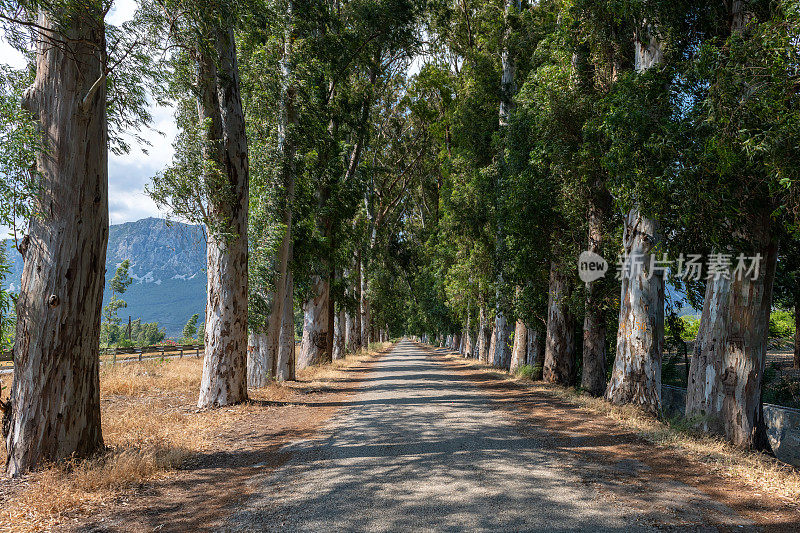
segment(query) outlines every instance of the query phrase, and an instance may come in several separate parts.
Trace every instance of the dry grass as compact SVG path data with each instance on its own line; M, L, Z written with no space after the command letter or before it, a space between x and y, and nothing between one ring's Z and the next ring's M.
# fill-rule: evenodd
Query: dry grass
M103 433L107 451L93 458L45 468L18 481L5 480L0 490L3 505L0 511L0 531L48 531L74 517L78 517L131 496L134 489L146 482L172 475L189 460L213 446L221 426L246 416L261 407L252 403L212 411L198 411L195 406L202 370L202 359L187 358L137 362L101 366L100 378ZM287 401L297 389L319 389L346 376L345 368L360 365L388 347L389 343L372 347L369 352L349 356L332 364L299 371L298 382L282 385L274 383L262 389L251 390L250 395L253 400ZM2 375L3 397L7 396L11 377ZM4 446L0 452L5 460Z
M515 377L506 372L473 360L464 359L461 355L450 355L449 357L469 366L480 368L501 379L515 382L538 392L554 396L595 414L599 414L612 419L647 441L657 445L672 449L704 464L713 472L748 483L752 486L776 496L795 502L800 499L800 471L794 467L762 454L738 448L719 438L692 431L678 420L672 421L658 420L640 408L632 405L616 406L600 398L594 398L575 389L534 381L527 378Z
M393 345L391 343L372 343L367 351L349 355L344 359L334 361L330 364L320 366L310 367L299 371L297 376L299 381L312 383L316 386L322 385L323 386L346 377L344 369L361 364L373 358L378 354L383 352Z
M763 454L738 448L720 438L703 434L689 429L681 420L667 421L658 420L635 406L615 406L600 398L595 398L572 389L539 383L528 382L528 385L566 400L592 412L606 416L616 421L651 443L676 450L708 466L714 472L724 476L744 481L759 489L794 502L800 501L800 473L795 467Z

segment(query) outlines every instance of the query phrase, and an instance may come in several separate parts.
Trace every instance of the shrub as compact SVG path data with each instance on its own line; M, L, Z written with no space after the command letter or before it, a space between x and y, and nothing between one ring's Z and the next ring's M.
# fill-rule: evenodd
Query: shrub
M781 309L771 311L769 327L769 336L772 338L782 338L793 337L795 333L794 317L792 313L789 311Z
M516 369L515 374L518 377L530 379L533 379L534 374L535 370L533 366L529 365L522 365Z

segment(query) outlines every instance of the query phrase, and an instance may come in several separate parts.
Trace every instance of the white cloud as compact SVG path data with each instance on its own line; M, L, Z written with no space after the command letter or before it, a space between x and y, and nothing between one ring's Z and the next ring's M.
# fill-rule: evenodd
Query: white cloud
M0 36L0 57L2 57L2 63L11 66L16 69L22 69L26 64L26 59L19 51L14 48L4 39Z
M107 20L110 24L119 25L132 19L137 6L136 1L134 0L115 0L113 5L107 16Z

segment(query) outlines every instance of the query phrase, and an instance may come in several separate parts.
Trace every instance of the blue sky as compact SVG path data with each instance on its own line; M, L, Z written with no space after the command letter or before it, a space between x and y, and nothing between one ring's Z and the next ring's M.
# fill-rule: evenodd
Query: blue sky
M165 136L160 135L155 131L143 130L140 135L149 140L153 145L147 148L147 155L132 141L132 148L129 154L119 156L109 153L109 208L111 225L153 216L164 217L165 213L159 211L151 199L144 194L144 187L155 173L164 168L170 161L173 153L172 144L177 132L172 109L152 106L150 110L154 120L152 126L154 130L163 132ZM108 16L108 21L115 25L131 19L136 6L135 0L115 0L114 5ZM0 56L2 63L9 64L17 68L24 66L24 58L5 42L0 40ZM0 226L0 234L5 235L6 231Z

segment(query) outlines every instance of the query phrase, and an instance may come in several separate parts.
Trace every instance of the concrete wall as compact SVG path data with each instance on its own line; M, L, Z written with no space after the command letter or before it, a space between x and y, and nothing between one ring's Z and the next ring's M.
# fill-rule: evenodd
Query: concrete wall
M800 466L800 410L788 408L770 404L764 404L764 415L768 430L768 435L774 451L778 459L794 466ZM685 410L686 390L681 388L662 384L662 409L666 417L682 416Z

